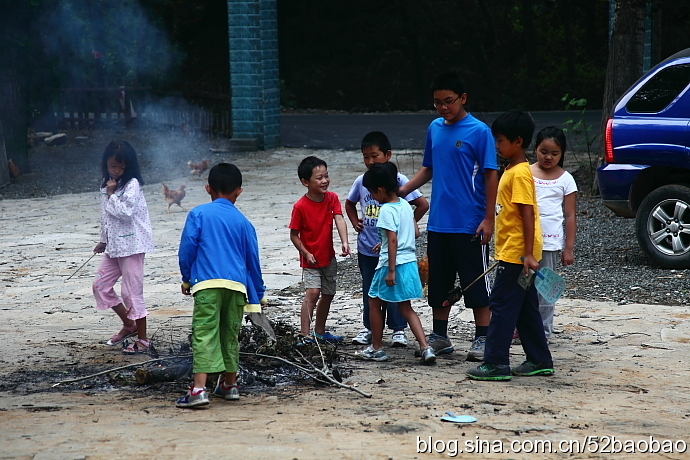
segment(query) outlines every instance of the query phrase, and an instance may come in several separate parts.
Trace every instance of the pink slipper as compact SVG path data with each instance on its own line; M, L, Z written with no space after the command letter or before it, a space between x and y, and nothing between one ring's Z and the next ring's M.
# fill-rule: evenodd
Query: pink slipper
M150 342L146 340L142 339L137 339L131 344L122 350L124 354L131 354L144 353L148 351L150 347Z
M136 324L131 328L123 327L118 333L113 336L107 341L107 345L112 345L110 346L116 345L122 342L126 339L133 336L137 335L137 328Z

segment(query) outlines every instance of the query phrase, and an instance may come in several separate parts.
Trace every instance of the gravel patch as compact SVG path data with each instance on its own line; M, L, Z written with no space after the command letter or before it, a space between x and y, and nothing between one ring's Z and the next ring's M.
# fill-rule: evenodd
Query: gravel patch
M68 141L64 146L49 147L41 143L30 150L29 159L32 173L21 175L16 182L0 189L0 200L6 206L11 199L43 197L64 194L96 191L99 186L99 163L102 152L111 139L123 139L132 143L140 156L143 175L146 182L150 184L180 179L180 171L186 171L188 161L197 162L207 158L211 164L222 161L232 161L232 157L252 155L252 153L233 153L226 140L187 135L178 130L135 128L130 130L108 129L81 131L67 131ZM613 301L622 304L635 303L673 305L690 305L690 270L668 270L651 265L638 246L634 230L634 220L617 217L602 205L598 197L588 197L580 193L578 198L577 221L578 231L575 249L575 265L568 267L560 267L556 270L565 278L567 285L564 297L602 301ZM344 292L355 293L361 289L361 280L355 259L339 261L340 287ZM418 255L423 254L426 244L425 234L418 242ZM210 149L224 149L223 153L214 153Z

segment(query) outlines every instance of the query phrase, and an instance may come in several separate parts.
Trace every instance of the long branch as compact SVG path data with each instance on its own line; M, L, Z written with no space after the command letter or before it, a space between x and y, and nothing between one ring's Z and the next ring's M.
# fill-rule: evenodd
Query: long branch
M270 359L276 359L289 365L293 366L301 371L314 380L314 375L311 375L311 371L295 363L289 361L280 357L256 353L240 352L240 355L255 356L262 357ZM330 376L324 372L318 369L314 366L314 371L321 375L330 382L336 385L349 390L354 391L360 394L365 397L370 398L372 397L372 395L352 386L341 383L334 379Z

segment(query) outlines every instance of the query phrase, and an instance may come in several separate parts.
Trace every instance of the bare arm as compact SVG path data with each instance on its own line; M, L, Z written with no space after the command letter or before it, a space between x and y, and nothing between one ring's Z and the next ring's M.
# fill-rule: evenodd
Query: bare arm
M345 221L341 214L336 214L334 217L336 228L340 237L342 245L342 251L341 255L345 256L347 255L352 256L349 246L348 240L347 229Z
M481 235L481 244L488 244L492 236L494 228L496 199L497 195L498 177L496 170L486 170L484 174L485 184L485 194L486 206L485 217L477 228L476 235Z
M523 224L524 248L524 272L526 276L529 274L529 269L536 271L539 269L539 264L533 255L535 229L534 220L534 206L526 204L518 204L519 211L522 218Z
M385 279L387 285L391 286L395 285L395 276L397 249L397 233L390 230L386 230L386 232L388 243L388 272Z
M290 239L293 244L296 248L300 254L309 265L316 265L316 260L315 256L307 251L303 245L299 236L299 231L291 228L290 233Z
M415 222L419 222L424 215L429 209L429 204L425 197L421 196L409 202L409 204L415 206L414 212L414 216Z
M412 179L398 189L397 194L398 196L403 197L407 195L412 191L419 188L430 181L432 178L432 168L428 167L421 167L419 171L415 175Z
M574 255L573 251L574 247L576 231L576 192L574 192L564 197L565 232L565 247L561 256L563 266L574 264Z
M356 232L361 232L363 228L363 220L359 218L356 207L356 203L346 200L345 203L345 208L346 214Z

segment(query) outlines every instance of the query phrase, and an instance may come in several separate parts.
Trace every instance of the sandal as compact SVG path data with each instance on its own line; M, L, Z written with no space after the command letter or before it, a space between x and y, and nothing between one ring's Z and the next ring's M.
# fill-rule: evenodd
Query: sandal
M122 350L124 354L131 354L144 353L148 351L150 347L150 341L142 339L137 339L131 344Z
M113 346L118 344L130 337L137 335L138 331L136 324L131 328L123 327L118 333L113 336L107 341L107 345Z

